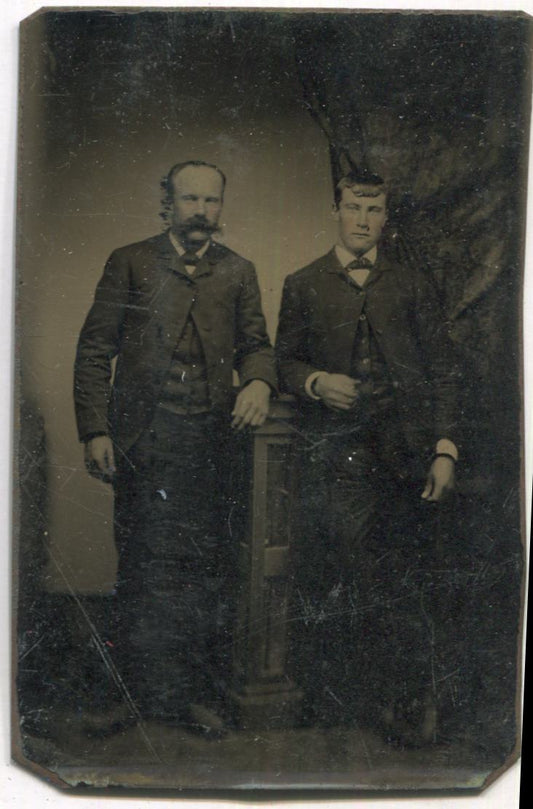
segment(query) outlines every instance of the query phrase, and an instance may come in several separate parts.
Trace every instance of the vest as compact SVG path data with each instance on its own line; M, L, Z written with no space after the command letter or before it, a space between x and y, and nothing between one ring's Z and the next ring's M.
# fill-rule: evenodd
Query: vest
M160 393L158 405L169 411L179 414L197 414L206 412L211 409L207 378L207 370L205 358L198 332L190 315L174 351L170 367L165 377Z
M367 401L369 416L377 415L394 407L394 390L387 365L374 335L366 313L366 298L365 298L358 325L352 350L351 365L351 376L362 383L358 389Z

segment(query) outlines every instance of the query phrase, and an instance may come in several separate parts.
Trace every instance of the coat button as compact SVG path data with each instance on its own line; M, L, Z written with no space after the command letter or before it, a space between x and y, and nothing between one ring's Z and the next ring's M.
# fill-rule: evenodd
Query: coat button
M364 321L366 320L366 316L364 313L360 315L359 319L360 321Z

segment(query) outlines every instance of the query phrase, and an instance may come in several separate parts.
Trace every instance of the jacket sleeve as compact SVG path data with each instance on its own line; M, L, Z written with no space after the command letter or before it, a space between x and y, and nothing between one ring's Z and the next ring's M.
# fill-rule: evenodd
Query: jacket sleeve
M234 362L234 366L238 373L241 387L254 379L260 379L268 383L275 392L277 392L277 378L275 365L274 352L267 333L261 302L261 298L255 270L252 264L247 264L242 276L241 289L237 305Z
M122 330L129 299L129 264L122 251L115 251L106 263L103 275L97 286L93 303L81 331L77 348L74 371L74 403L79 437L82 442L95 434L105 434L110 432L108 414L111 392L112 360L119 352Z
M425 356L425 363L429 371L426 384L431 386L434 410L433 419L435 439L448 438L458 446L461 442L459 426L459 401L461 370L457 350L450 337L450 324L446 317L434 282L427 272L419 272L415 281L416 288L415 292L419 346Z
M283 391L307 398L305 383L309 376L315 372L326 370L322 368L318 368L311 363L309 357L308 318L304 309L304 303L299 293L293 276L288 276L285 281L282 296L276 343L276 353L280 385Z

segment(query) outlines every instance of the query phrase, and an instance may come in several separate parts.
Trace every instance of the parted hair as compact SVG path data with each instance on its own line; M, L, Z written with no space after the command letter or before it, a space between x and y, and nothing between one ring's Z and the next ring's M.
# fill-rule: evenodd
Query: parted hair
M336 185L334 191L334 203L337 208L342 198L342 193L345 188L352 188L355 186L363 186L360 192L359 196L377 196L381 194L388 195L388 187L384 179L379 175L371 172L365 169L354 169L340 179Z

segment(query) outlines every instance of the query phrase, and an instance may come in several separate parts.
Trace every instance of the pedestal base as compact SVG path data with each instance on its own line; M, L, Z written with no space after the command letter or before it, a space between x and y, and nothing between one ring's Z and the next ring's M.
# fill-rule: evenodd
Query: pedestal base
M246 689L241 692L232 691L229 696L234 708L237 724L240 729L283 729L297 726L300 720L303 692L290 683L284 686L277 685L273 686L257 686L253 688Z

